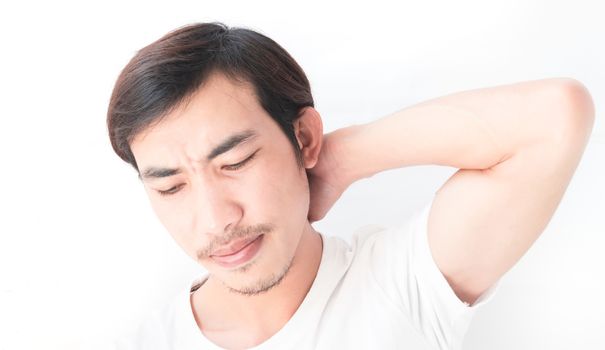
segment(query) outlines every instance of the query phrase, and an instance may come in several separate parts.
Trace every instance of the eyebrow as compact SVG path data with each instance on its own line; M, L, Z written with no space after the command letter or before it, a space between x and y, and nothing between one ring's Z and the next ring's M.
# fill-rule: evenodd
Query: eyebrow
M236 147L258 136L258 133L253 129L246 129L246 130L232 134L213 148L206 157L208 163L220 155L227 152ZM152 166L147 168L142 173L138 173L141 180L146 179L154 179L168 177L181 173L183 169L177 168L156 167Z

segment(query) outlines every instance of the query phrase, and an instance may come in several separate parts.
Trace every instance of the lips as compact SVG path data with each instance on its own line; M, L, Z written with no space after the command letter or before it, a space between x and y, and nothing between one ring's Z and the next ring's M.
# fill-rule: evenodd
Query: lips
M251 241L249 239L241 241L234 242L229 248L218 250L214 253L232 253L227 255L210 255L210 258L217 264L223 268L230 270L245 264L254 259L261 248L264 236L262 233Z
M227 247L218 249L209 255L211 256L218 257L222 257L232 255L238 252L254 241L259 235L253 237L240 240L233 242Z

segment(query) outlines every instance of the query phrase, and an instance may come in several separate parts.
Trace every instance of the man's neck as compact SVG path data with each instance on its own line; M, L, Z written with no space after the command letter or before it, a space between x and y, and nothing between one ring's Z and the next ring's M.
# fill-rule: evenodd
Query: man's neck
M231 292L220 282L210 277L191 297L193 312L199 328L209 339L214 334L237 334L248 339L251 346L255 345L269 338L285 325L296 311L306 296L314 281L320 264L323 247L322 237L308 224L298 246L289 271L280 283L266 292L252 296L241 295Z

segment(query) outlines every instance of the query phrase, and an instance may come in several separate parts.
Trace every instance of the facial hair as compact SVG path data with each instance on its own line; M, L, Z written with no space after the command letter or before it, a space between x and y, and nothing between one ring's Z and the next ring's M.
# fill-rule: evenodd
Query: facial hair
M282 269L278 274L273 273L271 276L264 278L259 279L251 285L241 288L237 289L227 285L221 281L226 288L231 292L237 294L247 296L253 296L265 293L275 287L279 285L288 273L293 264L294 256L290 260ZM238 270L246 270L250 268L250 265L247 265Z

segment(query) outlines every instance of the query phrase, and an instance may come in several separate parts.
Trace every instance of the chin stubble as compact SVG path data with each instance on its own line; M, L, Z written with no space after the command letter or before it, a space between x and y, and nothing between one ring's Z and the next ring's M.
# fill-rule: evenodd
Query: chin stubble
M258 280L253 286L245 287L241 289L236 289L231 287L227 285L223 282L223 284L230 292L241 295L250 296L258 295L266 292L273 288L273 287L278 286L285 277L293 264L294 257L292 257L289 262L282 270L279 274L272 274L269 278L263 279ZM241 267L237 272L244 272L250 269L254 264L254 263Z

